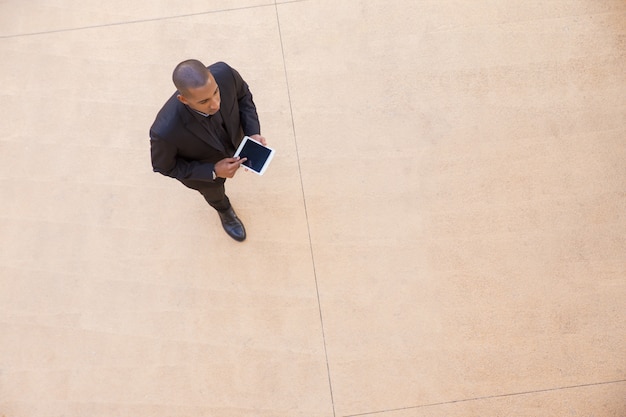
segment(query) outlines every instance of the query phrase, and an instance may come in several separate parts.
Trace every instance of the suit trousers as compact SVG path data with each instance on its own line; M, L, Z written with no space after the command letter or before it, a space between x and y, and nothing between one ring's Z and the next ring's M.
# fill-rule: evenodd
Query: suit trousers
M209 205L218 211L223 211L228 210L231 206L230 202L225 193L225 189L224 184L227 179L218 177L213 181L211 182L195 180L188 180L184 179L179 181L187 187L195 190L202 194Z

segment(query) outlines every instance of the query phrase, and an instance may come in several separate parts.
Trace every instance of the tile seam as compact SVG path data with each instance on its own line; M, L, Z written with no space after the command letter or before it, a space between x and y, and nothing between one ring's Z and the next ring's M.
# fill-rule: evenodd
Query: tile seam
M151 18L130 20L126 21L97 24L79 27L57 29L45 31L35 32L20 33L5 35L0 35L0 39L11 39L34 36L45 35L86 30L103 28L136 24L171 20L213 14L225 13L235 11L246 10L260 8L275 7L275 2L261 5L247 6L200 12Z
M626 379L617 380L583 384L534 390L512 393L501 394L464 399L447 401L435 403L412 406L383 410L353 414L344 415L343 417L354 417L373 416L378 414L382 414L395 412L440 406L454 404L502 398L528 395L572 389L626 383Z
M293 110L287 68L278 7L279 3L275 0L274 4L275 8L279 38L280 43L287 94L295 148L302 195L310 251L318 308L321 329L321 333L327 374L328 385L333 417L336 417L336 412L333 391L332 380L328 355L323 314L321 303L316 267L315 258L312 241L304 183L302 178L301 163L297 140L297 136L295 123L293 115ZM289 3L297 2L296 0Z

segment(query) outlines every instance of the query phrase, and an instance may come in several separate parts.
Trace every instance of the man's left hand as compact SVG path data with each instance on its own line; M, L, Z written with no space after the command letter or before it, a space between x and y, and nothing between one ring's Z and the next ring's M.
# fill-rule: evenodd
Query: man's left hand
M257 134L249 136L259 142L265 146L267 146L267 144L266 140L263 136L259 134Z

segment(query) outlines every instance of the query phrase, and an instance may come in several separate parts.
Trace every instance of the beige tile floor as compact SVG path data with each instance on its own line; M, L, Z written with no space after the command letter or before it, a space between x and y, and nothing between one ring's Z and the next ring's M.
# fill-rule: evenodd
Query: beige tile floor
M0 417L225 416L317 417L626 416L626 4L623 0L479 1L432 0L150 1L0 0L0 76L2 87L0 142ZM253 89L265 134L278 155L265 177L242 172L228 184L229 193L250 237L243 245L230 240L199 195L150 170L147 131L158 109L171 92L170 73L176 63L191 56L209 63L223 59L239 69Z

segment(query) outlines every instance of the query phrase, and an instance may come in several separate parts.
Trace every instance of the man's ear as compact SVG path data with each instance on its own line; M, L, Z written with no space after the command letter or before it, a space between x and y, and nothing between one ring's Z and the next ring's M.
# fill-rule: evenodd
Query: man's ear
M178 94L177 97L177 99L181 102L186 105L188 105L188 101L187 100L182 94Z

